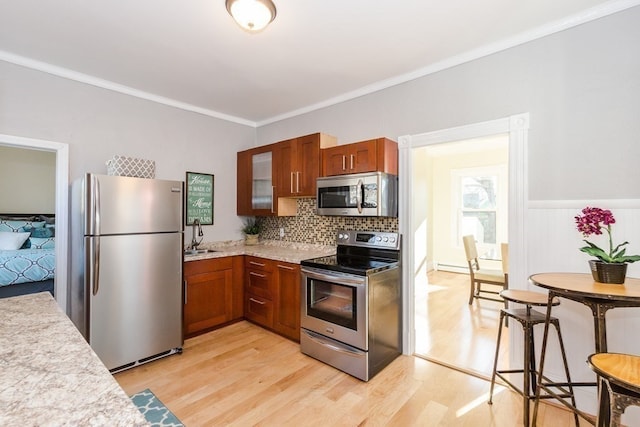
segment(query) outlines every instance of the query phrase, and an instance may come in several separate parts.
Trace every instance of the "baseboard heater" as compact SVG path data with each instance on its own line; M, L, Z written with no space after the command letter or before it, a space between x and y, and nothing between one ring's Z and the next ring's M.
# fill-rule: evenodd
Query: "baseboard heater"
M469 273L468 268L467 266L454 265L448 264L443 264L437 263L436 266L436 270L441 271L447 271L457 273L463 273L467 274Z

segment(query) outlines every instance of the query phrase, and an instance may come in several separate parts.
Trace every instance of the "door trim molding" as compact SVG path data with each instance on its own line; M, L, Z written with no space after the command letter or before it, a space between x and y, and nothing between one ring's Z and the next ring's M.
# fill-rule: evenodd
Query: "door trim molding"
M509 217L509 235L508 239L510 256L510 276L513 287L526 289L527 278L526 227L526 218L528 194L527 154L528 134L530 119L529 112L503 118L420 134L399 136L399 231L403 235L404 249L402 257L403 266L403 353L410 355L415 351L415 258L415 243L412 234L417 228L416 220L413 216L413 170L412 161L413 149L430 145L476 138L505 133L509 133L509 193L508 213Z
M0 145L21 148L55 152L56 156L55 211L56 218L55 269L54 290L57 302L63 311L67 314L68 268L69 253L68 248L69 220L68 199L69 177L69 144L45 140L28 138L4 134L0 134Z

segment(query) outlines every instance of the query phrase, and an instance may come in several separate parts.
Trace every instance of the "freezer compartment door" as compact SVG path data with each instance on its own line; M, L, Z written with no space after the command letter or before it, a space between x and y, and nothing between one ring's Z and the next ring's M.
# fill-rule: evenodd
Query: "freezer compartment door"
M89 343L108 369L113 369L183 345L182 324L182 280L181 233L87 237L85 243L89 273L85 275L89 306Z
M129 177L87 174L84 180L84 221L85 235L100 235L167 232L182 231L183 193L183 182Z

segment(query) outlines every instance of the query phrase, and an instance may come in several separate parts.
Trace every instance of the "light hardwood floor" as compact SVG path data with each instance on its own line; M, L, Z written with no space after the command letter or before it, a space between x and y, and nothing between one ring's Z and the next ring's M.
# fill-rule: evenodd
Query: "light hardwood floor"
M469 291L469 275L442 271L430 271L426 281L416 284L416 354L463 369L489 379L492 373L500 311L503 305L497 302L484 300L474 300L472 305L468 305ZM508 362L508 330L503 328L500 350L500 361Z
M489 382L412 356L401 356L371 380L365 383L300 353L299 345L250 323L244 321L185 341L184 354L170 356L115 375L116 379L129 395L147 388L151 389L168 408L189 427L206 426L478 426L511 427L521 425L522 398L510 391L498 386L493 405L486 404ZM571 416L567 411L545 404L540 409L540 426L565 427L573 425Z

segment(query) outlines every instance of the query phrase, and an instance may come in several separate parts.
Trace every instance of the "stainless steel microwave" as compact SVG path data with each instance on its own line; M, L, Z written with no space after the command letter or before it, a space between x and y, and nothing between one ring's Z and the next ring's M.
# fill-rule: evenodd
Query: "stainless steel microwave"
M398 176L379 172L372 172L317 178L317 215L398 217Z

